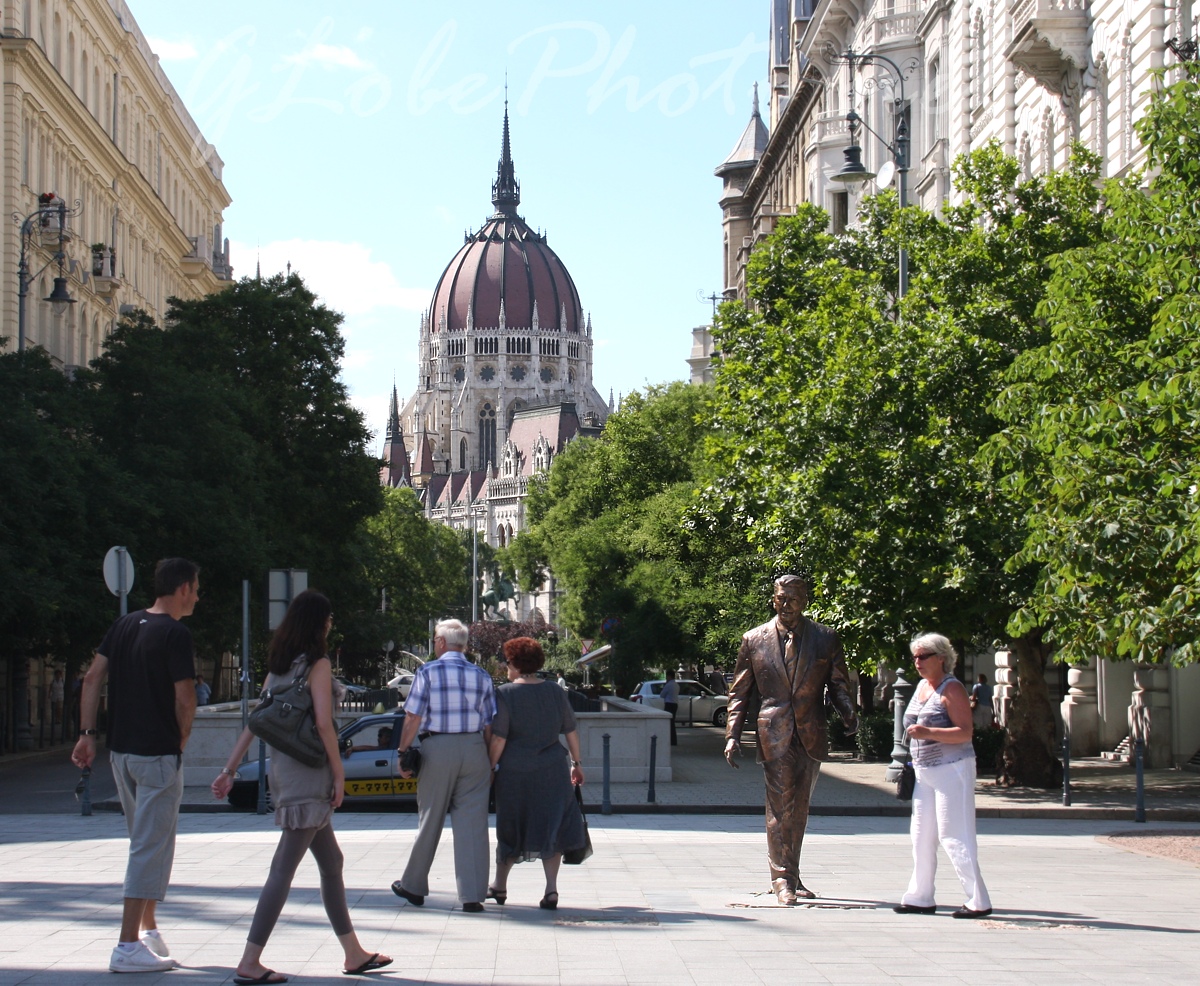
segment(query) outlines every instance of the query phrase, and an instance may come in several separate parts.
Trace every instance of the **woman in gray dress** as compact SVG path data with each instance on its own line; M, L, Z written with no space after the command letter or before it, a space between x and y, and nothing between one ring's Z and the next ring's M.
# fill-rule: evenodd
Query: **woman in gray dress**
M271 749L269 781L275 808L275 823L283 830L267 879L263 886L242 957L233 980L237 985L286 983L288 978L262 965L261 955L286 900L297 868L306 853L311 851L319 870L322 902L344 952L344 973L354 974L384 967L393 961L389 956L366 952L357 939L349 916L343 879L343 857L332 828L332 811L343 803L344 774L333 717L334 706L341 698L343 687L334 680L327 652L327 638L333 622L329 600L319 592L307 590L296 596L271 640L268 651L268 674L263 691L307 673L316 724L326 752L326 764L312 768L277 750ZM220 774L211 786L216 798L226 797L254 734L245 728Z
M587 832L573 788L584 783L576 721L565 692L554 682L539 678L536 673L545 664L541 645L533 638L523 637L506 641L503 649L510 683L497 689L498 711L493 724L489 751L495 774L496 830L496 875L487 896L503 906L507 898L507 880L514 863L541 858L545 876L545 893L538 906L551 911L558 905L557 877L564 852L584 847Z

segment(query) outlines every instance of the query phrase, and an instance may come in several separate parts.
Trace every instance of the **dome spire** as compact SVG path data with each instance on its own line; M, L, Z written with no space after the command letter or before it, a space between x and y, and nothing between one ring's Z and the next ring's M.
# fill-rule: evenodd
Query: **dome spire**
M516 209L520 201L520 185L516 178L511 153L507 94L506 94L503 126L502 151L497 170L497 177L492 186L492 200L497 214L516 215Z

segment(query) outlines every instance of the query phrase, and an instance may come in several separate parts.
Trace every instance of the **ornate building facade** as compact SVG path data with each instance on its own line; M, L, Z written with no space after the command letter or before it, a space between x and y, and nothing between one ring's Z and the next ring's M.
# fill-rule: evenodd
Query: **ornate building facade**
M11 353L19 347L20 286L25 282L24 342L27 347L42 347L63 370L84 365L100 355L102 344L123 311L139 307L161 320L168 297L194 298L223 288L233 276L222 234L223 211L231 202L222 180L223 162L191 118L123 0L0 0L0 58L4 67L0 95L0 157L3 221L0 239L0 352ZM55 737L49 690L54 668L48 658L29 659L0 654L0 749L10 740L18 750ZM55 290L58 277L71 300L59 316L45 300Z
M585 315L574 281L541 232L535 232L518 213L521 185L515 176L507 109L504 117L501 154L492 188L493 213L478 231L469 234L438 280L429 309L421 315L417 389L401 407L395 390L385 439L383 484L412 486L422 500L428 518L459 529L474 529L492 546L506 546L524 525L524 502L530 476L546 470L568 441L581 434L598 434L611 409L596 390L592 378L593 342L590 316ZM535 607L550 618L549 599L533 596L520 600L520 617L528 616Z
M827 208L835 232L854 218L862 196L881 190L875 181L859 189L831 180L845 163L845 150L852 142L848 119L851 109L865 122L857 137L866 169L891 181L900 120L909 134L908 202L934 212L958 196L951 186L951 164L960 155L994 140L1019 161L1028 176L1064 166L1074 141L1082 141L1101 158L1104 176L1124 175L1143 163L1133 124L1144 114L1159 69L1169 83L1179 77L1179 57L1195 58L1200 4L1197 0L766 0L764 13L770 20L767 111L764 123L756 93L751 120L727 159L720 166L725 298L745 300L744 271L750 254L800 202L814 202ZM1158 767L1189 760L1200 748L1200 719L1187 712L1200 702L1200 667L1174 668L1099 661L1086 668L1052 668L1047 679L1060 698L1076 755L1127 754L1129 737L1139 731L1147 737L1149 761ZM979 671L996 671L998 707L1005 709L1016 685L1007 651L1000 651ZM705 340L694 332L693 367L712 352L696 352ZM847 50L874 60L846 60Z
M0 237L0 319L7 352L17 348L19 267L23 244L29 281L25 315L26 344L44 347L60 366L83 365L99 355L102 343L121 312L135 306L161 319L168 297L195 298L222 288L233 278L221 223L230 198L222 182L223 161L206 140L161 68L124 0L3 0L0 45L4 71L0 107L0 165L3 169L4 230ZM73 303L58 317L45 302L58 275L58 214L53 207L34 219L25 238L19 220L58 200L67 207L62 274Z

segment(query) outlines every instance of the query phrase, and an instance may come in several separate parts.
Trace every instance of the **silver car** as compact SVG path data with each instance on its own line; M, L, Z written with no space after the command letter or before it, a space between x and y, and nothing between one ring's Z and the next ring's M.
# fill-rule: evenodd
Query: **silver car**
M417 778L402 778L399 774L397 749L405 713L398 709L388 713L364 716L343 727L339 733L339 743L345 772L344 805L416 801ZM257 744L251 744L251 754L254 759L240 765L228 799L233 808L252 811L257 807L259 780L259 764L257 758ZM268 806L271 801L268 781Z
M728 695L718 695L701 683L689 680L678 680L679 700L674 719L678 722L689 723L698 722L724 727L727 720ZM661 694L665 679L642 682L631 696L629 700L660 709L664 707Z

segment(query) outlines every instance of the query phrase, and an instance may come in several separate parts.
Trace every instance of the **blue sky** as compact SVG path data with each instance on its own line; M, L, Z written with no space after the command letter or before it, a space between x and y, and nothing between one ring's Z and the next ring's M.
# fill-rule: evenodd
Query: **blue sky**
M345 380L373 430L381 434L394 378L404 398L415 386L419 313L427 307L438 277L463 240L491 214L490 190L500 146L506 71L513 149L525 220L543 231L574 278L595 330L595 385L605 395L686 377L691 328L710 319L711 305L700 298L721 289L720 183L711 172L728 155L749 118L752 84L766 79L768 3L749 0L458 3L437 5L406 0L347 0L337 5L300 0L209 0L205 4L130 0L134 15L198 125L222 156L232 204L225 215L236 277L252 273L258 256L266 274L292 263L325 303L345 315Z

